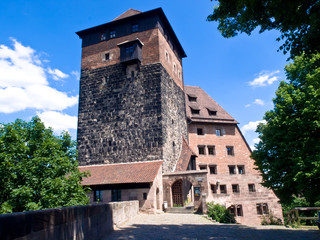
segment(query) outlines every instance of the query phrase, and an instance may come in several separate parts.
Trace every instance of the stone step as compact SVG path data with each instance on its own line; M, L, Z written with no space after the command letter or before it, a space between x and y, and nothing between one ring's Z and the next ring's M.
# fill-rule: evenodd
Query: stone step
M192 214L194 212L194 208L193 206L189 206L187 207L176 207L168 208L166 212L168 213L172 213L187 214Z

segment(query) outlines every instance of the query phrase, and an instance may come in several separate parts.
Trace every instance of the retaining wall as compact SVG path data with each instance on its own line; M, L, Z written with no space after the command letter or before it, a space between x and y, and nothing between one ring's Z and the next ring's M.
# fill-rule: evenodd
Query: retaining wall
M76 240L89 239L96 240L104 238L113 231L113 226L125 221L135 216L138 211L138 201L127 201L129 202L124 202L105 204L100 204L50 209L0 215L0 240L7 240L11 239L22 240L40 240L44 239L49 240L61 240L78 239ZM122 217L116 217L119 213Z

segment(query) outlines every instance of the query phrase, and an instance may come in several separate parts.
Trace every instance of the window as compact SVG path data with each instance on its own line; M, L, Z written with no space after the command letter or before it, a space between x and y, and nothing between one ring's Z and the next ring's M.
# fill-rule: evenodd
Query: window
M109 53L105 53L104 58L105 61L109 61L110 59L110 54Z
M215 146L208 146L208 154L211 155L215 155Z
M143 200L147 200L147 193L143 193Z
M203 146L198 146L198 149L199 155L205 155L205 147Z
M102 202L103 200L103 191L101 190L95 190L94 193L94 202Z
M212 184L211 185L211 189L212 193L216 193L216 185Z
M222 194L226 194L227 192L227 190L226 185L220 185L220 193Z
M232 205L228 208L229 210L229 212L235 216L243 216L243 214L242 205Z
M209 116L216 116L217 112L218 111L209 110L208 108L208 112Z
M255 188L255 184L248 184L249 193L250 192L256 192Z
M236 216L243 216L242 205L237 205L236 208Z
M196 102L197 101L197 97L188 95L188 98L189 102Z
M134 51L134 47L132 44L131 46L127 46L125 49L125 53L127 56L131 55Z
M216 129L216 136L222 136L222 132L221 129Z
M217 174L217 166L215 165L213 166L209 166L210 172L210 174Z
M234 156L234 150L233 146L227 146L226 145L227 155L232 156Z
M109 36L111 38L115 38L116 36L116 31L115 30L111 30Z
M245 174L245 169L243 165L239 165L237 166L238 170L238 174Z
M236 167L233 165L228 166L229 168L229 173L232 174L236 174Z
M258 203L257 205L256 203L257 214L260 215L268 214L268 212L269 214L268 207L267 203Z
M173 69L174 73L176 73L176 64L174 62Z
M121 201L121 189L112 189L112 197L111 195L112 201Z
M103 33L100 35L100 39L101 41L106 40L106 35L107 34Z
M196 170L196 163L195 156L191 156L191 158L187 169L190 170Z
M169 61L169 56L168 52L165 52L166 61L170 62Z
M237 184L232 184L232 192L235 193L240 193L239 185Z
M197 135L204 135L203 130L202 128L197 128Z
M199 165L199 169L202 170L207 170L207 165Z
M191 113L194 115L199 115L200 114L200 110L199 109L195 109L191 108Z
M132 33L138 32L139 30L139 25L137 24L133 24L132 27Z
M181 77L181 73L179 69L178 74L179 80Z

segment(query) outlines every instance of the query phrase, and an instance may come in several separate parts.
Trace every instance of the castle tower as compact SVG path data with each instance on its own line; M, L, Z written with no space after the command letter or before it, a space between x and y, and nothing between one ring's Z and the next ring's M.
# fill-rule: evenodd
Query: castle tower
M78 131L78 157L80 165L139 162L158 160L163 160L163 171L166 172L174 170L181 151L183 138L187 139L187 130L183 84L182 60L186 55L162 9L158 8L154 10L143 12L131 9L112 21L108 23L77 32L78 36L82 39L82 51L79 108Z

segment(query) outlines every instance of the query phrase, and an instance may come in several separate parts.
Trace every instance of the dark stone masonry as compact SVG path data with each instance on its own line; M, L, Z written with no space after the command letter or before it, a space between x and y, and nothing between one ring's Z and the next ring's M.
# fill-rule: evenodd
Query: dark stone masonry
M78 142L79 164L83 165L109 163L119 163L156 160L164 160L163 171L172 171L181 151L182 137L187 137L187 130L185 108L185 99L183 90L175 83L160 63L144 65L137 64L127 65L121 63L92 70L82 70L81 74L80 87L78 133Z

